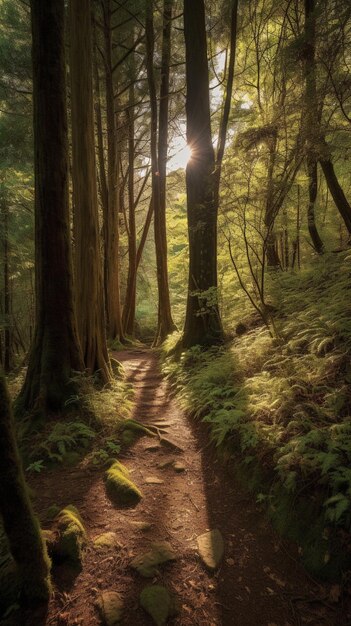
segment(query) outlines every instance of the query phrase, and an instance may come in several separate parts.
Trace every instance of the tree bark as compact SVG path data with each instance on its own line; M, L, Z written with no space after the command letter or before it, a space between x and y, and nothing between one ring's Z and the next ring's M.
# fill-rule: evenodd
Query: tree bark
M183 346L187 348L197 344L208 346L223 341L223 331L218 307L217 288L217 215L218 209L215 197L215 160L211 134L209 91L209 83L205 21L205 10L203 0L184 0L184 27L186 54L186 80L187 88L186 105L187 127L187 141L192 151L192 156L188 163L186 170L187 204L189 244L189 277L186 316L183 339Z
M4 330L4 368L5 372L9 372L11 370L12 362L12 354L13 348L12 344L11 311L11 289L9 265L9 211L5 192L4 185L1 185L1 197L0 197L3 228L3 268L4 290L4 317L5 321Z
M308 154L307 158L310 162L308 165L309 172L313 170L312 160L319 161L329 190L333 198L335 205L339 212L344 222L349 234L351 234L351 207L336 176L329 149L325 138L321 133L320 126L321 114L318 110L317 102L316 71L315 51L316 31L316 13L315 0L304 0L305 16L305 72L306 88L305 92L306 114L305 118L307 145ZM314 184L312 179L310 186ZM323 252L323 245L320 251ZM309 214L311 209L309 205Z
M106 342L104 299L99 227L95 152L94 111L92 76L91 5L89 0L70 0L70 60L71 94L72 146L72 174L74 215L76 299L76 309L79 335L85 366L90 375L99 372L104 383L111 379L111 372Z
M0 473L1 477L0 486L0 512L12 555L17 565L20 579L21 600L27 604L48 601L51 593L50 574L50 563L37 519L35 517L26 487L22 466L14 434L14 428L12 412L4 375L0 371Z
M173 0L164 0L162 53L161 64L160 106L158 119L156 85L154 71L154 37L153 14L153 2L146 2L146 50L147 72L150 97L151 119L151 140L152 196L154 216L154 231L156 254L158 293L158 325L155 340L156 345L163 342L169 333L173 332L176 328L172 318L169 292L167 258L166 209L166 173L168 142L169 77L169 72L171 45L171 24Z
M103 17L104 39L106 106L107 134L107 180L108 200L106 221L104 227L106 257L105 261L106 277L105 281L106 289L105 297L106 303L108 335L112 339L124 340L123 333L120 294L119 238L119 212L118 189L118 169L116 123L114 105L113 71L112 58L111 23L111 0L103 0Z
M137 255L136 228L135 209L134 186L134 170L135 148L134 136L135 132L134 113L134 83L132 82L129 91L129 105L127 110L128 124L128 267L127 286L123 314L124 331L128 336L133 336L134 332L136 304Z
M317 180L318 174L317 169L319 138L320 130L319 128L320 122L317 105L316 70L315 57L315 5L314 0L304 0L305 16L305 46L304 59L305 81L305 127L307 168L309 181L309 198L307 214L308 222L308 228L311 238L313 246L317 253L321 254L324 249L323 243L318 232L315 219L315 204L317 196Z
M35 195L36 298L37 306L35 335L30 354L27 376L18 401L18 409L60 410L75 390L71 379L73 372L84 368L81 350L78 338L73 303L71 253L70 241L68 192L68 154L66 104L64 28L64 0L32 0L31 4L33 45L32 49L33 67Z
M336 206L344 222L350 236L351 233L351 207L337 178L333 164L330 158L326 156L319 159L327 185Z
M318 178L317 163L315 159L309 160L308 158L307 163L309 183L308 189L309 195L308 210L307 214L308 228L312 243L315 250L318 254L322 254L324 250L324 246L317 229L315 219L315 205L317 196L318 182Z

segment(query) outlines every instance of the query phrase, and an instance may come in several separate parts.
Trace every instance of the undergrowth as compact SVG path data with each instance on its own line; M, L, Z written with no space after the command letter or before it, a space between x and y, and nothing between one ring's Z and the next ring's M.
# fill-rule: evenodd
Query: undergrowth
M77 373L74 381L78 393L66 402L66 411L58 420L56 415L49 416L45 423L40 423L36 428L29 428L26 419L17 423L17 431L22 455L27 471L39 473L51 464L62 463L75 464L83 456L87 457L93 464L106 463L110 457L120 451L119 434L121 427L130 414L134 394L131 386L124 381L124 369L118 364L118 377L103 387L95 377ZM14 382L15 390L18 385Z
M211 437L215 445L236 459L244 478L255 491L261 501L266 501L279 526L300 541L308 536L312 546L306 548L306 560L311 569L322 575L332 576L343 567L350 556L351 496L351 290L351 254L344 253L320 258L300 273L281 273L272 282L270 297L276 310L275 323L279 335L273 339L266 328L258 326L223 347L203 351L197 346L177 356L173 348L179 336L172 336L164 346L163 369L177 389L183 406L196 418L200 418L209 425ZM312 523L317 531L312 538L306 529ZM308 519L308 506L312 520Z

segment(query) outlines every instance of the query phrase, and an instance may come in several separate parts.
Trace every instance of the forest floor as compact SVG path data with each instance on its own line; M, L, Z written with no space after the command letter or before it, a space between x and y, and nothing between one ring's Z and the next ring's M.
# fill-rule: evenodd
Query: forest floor
M131 626L152 625L152 620L139 605L139 594L145 586L154 582L163 585L178 598L179 613L169 621L175 626L293 626L302 624L347 626L351 621L348 608L340 602L338 586L319 583L311 579L299 563L298 547L283 540L273 530L262 509L234 479L229 466L223 466L209 446L206 431L183 413L159 370L157 354L151 350L135 349L113 354L124 365L128 382L132 383L135 390L135 401L132 417L145 424L158 422L169 438L179 446L179 450L171 449L148 437L142 437L119 458L131 471L131 478L142 491L143 499L133 508L116 509L106 495L103 469L81 465L73 468L58 467L31 478L31 484L37 494L36 509L43 518L48 507L54 503L62 507L72 503L78 508L89 535L89 541L80 572L69 570L66 565L55 566L53 572L55 592L46 615L39 612L23 615L19 623L26 626L95 626L101 623L96 607L96 599L103 590L120 592L124 605L122 622ZM143 579L130 565L133 558L147 549L155 541L169 541L177 556L176 560L161 566L154 579ZM225 551L221 565L215 573L210 573L198 555L197 537L210 529L219 529L224 539ZM119 546L96 550L93 539L103 532L117 532ZM160 467L167 459L177 461L182 467L175 471L174 466Z

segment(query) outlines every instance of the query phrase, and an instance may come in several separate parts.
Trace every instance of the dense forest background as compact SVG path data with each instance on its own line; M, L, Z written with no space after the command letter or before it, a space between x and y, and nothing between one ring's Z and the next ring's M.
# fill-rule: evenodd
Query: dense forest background
M246 303L240 280L255 304L262 308L270 281L267 267L276 266L282 273L305 268L321 252L342 249L347 243L350 224L348 199L350 194L349 157L350 107L349 62L349 8L347 2L311 3L311 31L314 41L306 42L304 3L263 3L240 5L236 29L235 74L221 181L218 258L219 294L223 321L228 331L232 333ZM150 123L151 111L146 62L145 26L141 18L142 6L134 3L112 5L107 15L104 3L95 3L94 95L99 199L102 212L107 175L108 143L106 86L111 78L114 99L118 166L119 255L121 268L121 307L126 300L130 254L141 244L149 209L151 189ZM3 71L1 83L2 180L1 184L3 237L2 338L2 359L8 370L20 363L29 345L34 326L33 175L32 103L29 7L24 3L6 3L1 4L2 35L1 52ZM173 8L170 71L167 184L167 217L169 284L174 321L180 329L184 323L187 274L187 235L185 179L186 152L185 87L185 53L182 28L182 7L175 4ZM212 131L213 141L217 144L228 78L230 35L230 3L209 3L206 15L208 38ZM137 272L136 335L151 340L157 329L157 284L153 228L149 229ZM154 15L155 46L153 63L156 93L160 90L162 31L162 12L159 6ZM111 31L111 67L106 67L104 27ZM264 246L267 237L274 237L274 246ZM270 255L263 252L265 247L275 251ZM265 272L267 285L261 280Z
M67 450L89 448L98 432L102 440L94 458L103 461L130 444L128 436L111 439L114 406L119 405L119 423L130 415L132 390L125 382L115 352L146 346L157 349L164 375L186 412L207 424L209 437L222 457L234 463L236 472L270 513L280 531L300 542L305 565L316 575L340 577L349 568L351 509L351 312L350 307L351 165L351 8L348 0L209 0L146 2L142 0L27 1L0 0L0 360L15 407L17 440L29 476L64 460ZM10 403L3 379L0 394L9 417ZM47 577L46 559L37 568Z

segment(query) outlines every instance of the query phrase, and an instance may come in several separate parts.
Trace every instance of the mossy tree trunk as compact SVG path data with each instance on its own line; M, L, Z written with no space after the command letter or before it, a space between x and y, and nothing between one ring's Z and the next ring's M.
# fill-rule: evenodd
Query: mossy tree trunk
M189 244L189 277L186 316L183 338L183 346L187 348L197 344L208 346L223 341L223 331L218 307L217 288L217 218L218 208L215 191L215 160L211 134L211 124L209 94L209 83L205 21L205 9L203 0L184 0L184 26L186 54L186 80L187 88L186 105L187 127L187 141L192 151L192 157L188 163L186 171L187 205Z
M85 365L90 375L98 371L105 383L111 379L111 372L106 342L104 297L98 214L98 204L94 136L94 106L93 99L91 11L90 0L70 0L70 60L71 94L72 144L72 175L74 211L76 308L79 336Z
M4 375L0 371L0 473L1 477L0 486L0 512L12 555L17 565L20 579L21 598L24 603L48 602L51 593L50 576L50 563L41 534L39 525L33 511L26 487L21 463L14 434L14 429L12 413Z
M154 344L160 344L176 327L172 319L169 290L167 259L166 210L166 173L168 142L169 76L169 72L171 45L171 38L172 0L164 0L163 31L161 66L160 107L158 114L156 82L154 71L154 36L153 13L153 2L146 1L146 58L148 82L150 98L151 120L151 138L152 198L154 215L154 231L156 255L158 294L158 325Z
M77 331L73 302L71 252L69 222L68 185L68 152L66 106L64 29L64 0L31 0L32 31L33 85L35 162L35 227L36 283L36 323L35 334L30 353L27 376L18 401L18 409L60 410L74 390L71 380L73 372L84 368Z

